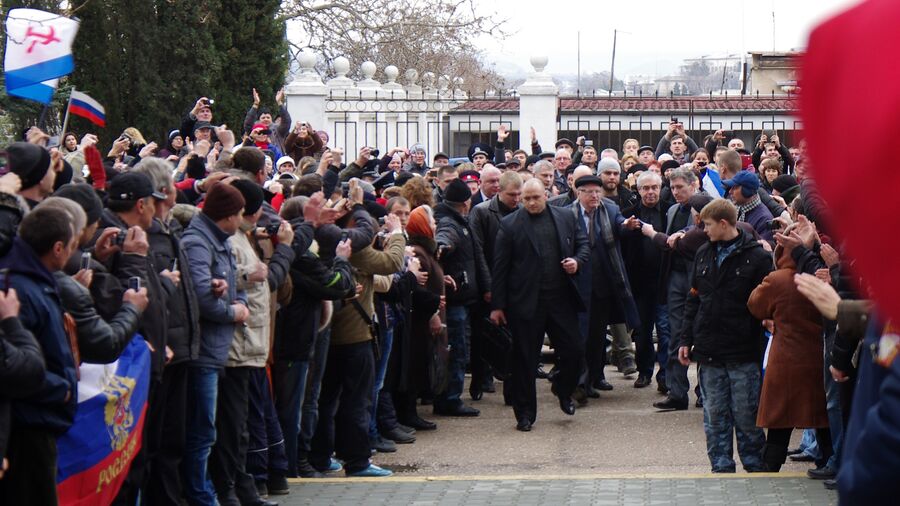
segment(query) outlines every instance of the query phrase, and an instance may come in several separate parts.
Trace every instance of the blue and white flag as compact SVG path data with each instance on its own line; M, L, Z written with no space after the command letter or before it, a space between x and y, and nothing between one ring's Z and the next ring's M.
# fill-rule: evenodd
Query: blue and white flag
M706 191L708 195L714 198L724 198L726 194L725 188L721 181L721 178L717 170L707 167L701 182L702 186L702 190Z
M6 21L7 37L4 67L6 90L9 95L37 101L46 104L50 103L60 77L70 74L74 69L74 59L72 53L72 45L79 26L79 22L60 15L33 9L10 9Z

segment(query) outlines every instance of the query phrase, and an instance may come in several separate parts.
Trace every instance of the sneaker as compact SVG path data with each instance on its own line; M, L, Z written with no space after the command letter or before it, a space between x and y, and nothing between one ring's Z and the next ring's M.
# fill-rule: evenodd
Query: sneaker
M371 463L368 467L362 470L350 473L351 472L346 473L346 476L351 477L386 477L390 476L394 473L387 469L385 469Z
M326 472L338 472L342 470L343 470L343 466L341 462L335 458L331 458L329 467Z

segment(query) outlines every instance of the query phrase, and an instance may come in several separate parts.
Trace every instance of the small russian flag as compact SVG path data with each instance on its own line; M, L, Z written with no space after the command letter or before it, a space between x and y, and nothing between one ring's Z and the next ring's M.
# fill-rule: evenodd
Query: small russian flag
M93 123L101 127L105 127L105 109L96 101L86 94L75 90L73 90L70 97L69 112L87 119Z

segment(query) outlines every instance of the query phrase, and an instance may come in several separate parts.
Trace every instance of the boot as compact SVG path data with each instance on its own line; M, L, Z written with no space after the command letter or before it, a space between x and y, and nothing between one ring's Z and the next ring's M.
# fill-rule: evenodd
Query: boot
M763 449L762 460L768 472L779 472L787 457L787 448L779 445L774 445L766 443Z

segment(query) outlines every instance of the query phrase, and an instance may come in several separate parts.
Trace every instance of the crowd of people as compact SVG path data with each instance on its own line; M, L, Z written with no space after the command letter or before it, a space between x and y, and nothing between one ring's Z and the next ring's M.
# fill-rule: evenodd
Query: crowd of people
M113 362L136 334L142 335L151 351L151 381L143 443L115 500L119 504L262 505L288 491L287 477L315 478L343 470L347 476L388 477L372 456L416 441L416 432L438 429L425 413L477 418L476 403L502 379L502 395L518 431L529 432L537 422L536 380L547 379L562 411L569 415L614 387L604 377L610 363L642 389L657 384L659 412L689 409L691 361L699 365L695 404L702 409L711 471L735 473L734 436L744 470L777 472L787 459L815 461L810 477L833 481L838 469L858 361L854 357L869 314L838 243L826 233L828 211L808 171L804 142L788 148L774 131L762 131L752 147L723 130L696 141L674 120L654 148L629 139L620 147L599 148L586 138L555 140L553 151L544 151L532 132L531 152L507 146L508 129L499 127L495 143L470 146L467 162L451 165L448 153L428 154L421 144L380 153L364 146L348 164L324 131L291 119L279 92L276 111L261 108L256 91L240 136L214 121L213 103L202 97L163 143L148 142L137 128L127 128L104 155L95 135L65 132L57 143L36 127L5 148L6 172L0 179L0 360L0 457L0 504L56 504L56 438L70 428L77 408L79 364ZM547 336L554 356L552 369L544 370L541 353ZM789 449L792 429L805 429L802 448ZM467 370L470 401L463 401Z

